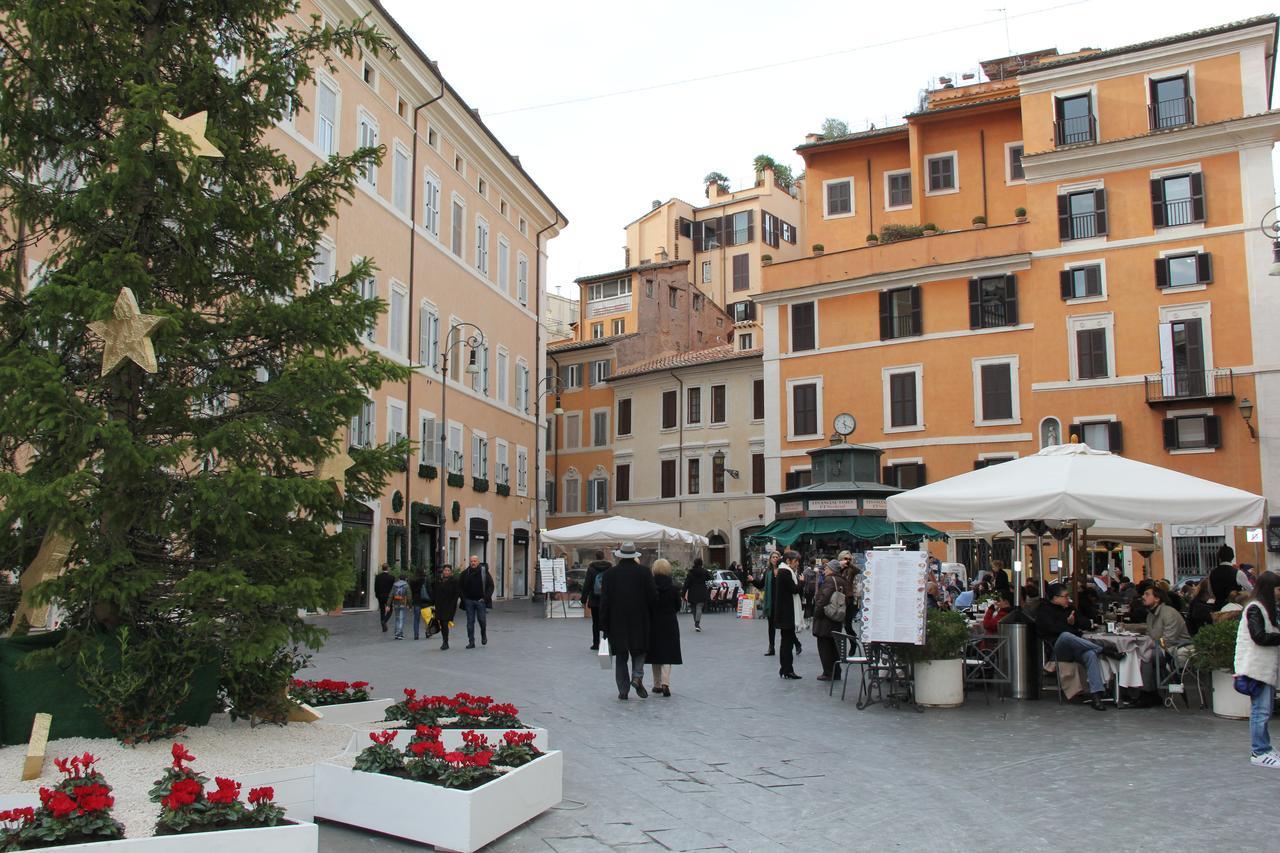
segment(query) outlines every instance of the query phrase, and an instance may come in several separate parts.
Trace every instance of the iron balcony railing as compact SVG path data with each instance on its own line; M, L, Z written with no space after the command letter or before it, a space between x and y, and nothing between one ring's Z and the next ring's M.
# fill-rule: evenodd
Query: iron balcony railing
M1149 116L1149 126L1152 131L1156 130L1187 125L1194 123L1194 106L1192 98L1188 96L1159 101L1149 104L1148 108Z
M1084 239L1098 236L1098 216L1096 212L1091 211L1086 213L1075 213L1070 215L1070 239Z
M913 314L909 314L904 316L894 316L890 318L889 323L890 338L897 338L915 336L922 334L920 330Z
M1188 224L1194 222L1194 208L1192 199L1183 199L1165 200L1164 205L1165 225L1172 226Z
M1231 368L1220 368L1210 370L1164 372L1145 376L1146 403L1155 403L1181 401L1199 399L1234 399L1234 377Z
M1054 121L1055 145L1061 146L1087 142L1092 142L1096 140L1096 121L1093 115L1088 115L1061 119Z

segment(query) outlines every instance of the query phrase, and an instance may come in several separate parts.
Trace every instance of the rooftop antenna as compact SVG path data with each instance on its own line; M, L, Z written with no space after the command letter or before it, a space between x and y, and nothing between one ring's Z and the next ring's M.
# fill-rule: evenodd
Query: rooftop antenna
M993 12L998 12L1002 14L1006 38L1006 56L1012 56L1012 51L1009 30L1007 8L996 8L987 10Z

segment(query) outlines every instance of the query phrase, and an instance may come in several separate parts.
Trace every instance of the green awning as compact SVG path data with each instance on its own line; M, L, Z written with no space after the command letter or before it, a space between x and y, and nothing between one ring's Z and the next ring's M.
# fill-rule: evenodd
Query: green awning
M773 539L780 547L787 547L802 538L843 535L855 540L872 542L915 541L922 539L946 539L945 534L925 524L912 522L893 523L881 517L869 516L856 516L834 517L828 516L777 520L752 536L753 540Z

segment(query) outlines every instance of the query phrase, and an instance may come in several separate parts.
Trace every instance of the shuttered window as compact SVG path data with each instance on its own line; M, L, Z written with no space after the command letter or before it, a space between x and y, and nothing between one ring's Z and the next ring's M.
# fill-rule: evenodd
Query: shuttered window
M661 481L661 498L672 498L676 496L677 461L673 459L669 459L660 461Z
M922 334L922 300L920 286L915 286L883 291L879 293L880 309L880 331L882 340L894 339Z
M1109 376L1107 344L1107 332L1105 328L1093 328L1076 330L1077 356L1077 379L1095 379Z
M763 453L752 453L752 474L751 489L753 494L763 494L765 491L765 458Z
M763 379L757 379L753 381L753 397L752 420L763 420L765 416L765 388Z
M1214 448L1221 447L1221 432L1219 415L1196 415L1171 417L1163 421L1164 448L1169 449Z
M1059 236L1061 240L1084 239L1106 235L1108 227L1107 218L1106 193L1104 189L1097 189L1058 195Z
M1160 289L1211 283L1213 278L1211 253L1188 253L1159 258L1155 260L1156 287Z
M617 431L619 436L627 436L631 435L632 429L632 401L629 397L618 401L617 426Z
M1018 309L1016 275L1005 275L969 280L969 317L971 329L988 328L1016 325L1018 321Z
M732 288L735 292L749 289L750 284L749 267L749 255L745 254L734 255L732 261Z
M1102 270L1100 265L1094 264L1060 271L1060 296L1064 300L1103 296L1102 283Z
M668 391L664 391L662 395L662 429L673 429L677 427L678 423L678 402L677 391L672 390Z
M985 364L980 367L982 416L983 421L1009 420L1013 418L1012 364L1006 363Z
M630 464L618 464L615 469L615 502L621 502L630 500Z
M1170 176L1153 179L1150 181L1153 227L1170 227L1206 221L1206 213L1202 173L1196 172L1183 175Z
M791 351L796 352L812 350L816 348L815 319L815 303L811 302L792 304L789 311L791 323Z
M917 385L916 373L912 372L894 373L889 375L890 426L895 428L902 427L918 426Z
M793 385L792 390L792 434L796 436L818 435L817 402L817 385L813 383Z

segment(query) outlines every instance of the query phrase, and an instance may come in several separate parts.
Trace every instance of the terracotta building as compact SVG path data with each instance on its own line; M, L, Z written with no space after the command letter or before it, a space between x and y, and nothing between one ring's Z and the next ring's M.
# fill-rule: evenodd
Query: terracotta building
M882 448L885 482L908 488L1073 440L1280 499L1280 290L1270 277L1271 245L1258 226L1275 201L1271 154L1280 133L1280 113L1271 109L1277 18L1268 16L1125 47L1063 55L1051 50L984 63L984 82L935 90L901 125L830 139L812 138L797 149L806 162L808 258L772 263L763 275L764 363L768 492L776 493L805 481L808 450L824 443L836 412L850 411L860 423L853 441ZM1278 555L1246 541L1244 529L1165 527L1149 570L1173 578L1204 574L1219 543L1234 544L1242 561L1280 566ZM974 546L961 532L948 546L950 557L970 561Z

